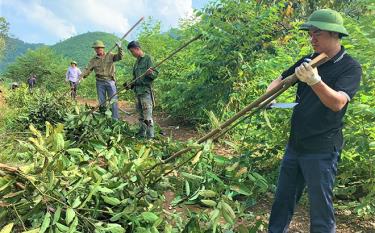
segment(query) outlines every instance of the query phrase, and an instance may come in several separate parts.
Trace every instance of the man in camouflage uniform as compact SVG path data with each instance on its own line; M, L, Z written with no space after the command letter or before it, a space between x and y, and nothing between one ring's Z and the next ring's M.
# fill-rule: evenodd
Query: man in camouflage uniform
M117 42L118 52L117 54L110 53L106 54L104 50L105 46L103 42L98 40L93 43L92 48L94 48L96 53L95 57L92 58L87 66L80 76L79 81L86 77L94 70L96 78L96 86L99 102L102 111L104 110L107 99L117 93L115 82L115 69L114 62L120 61L123 57L123 53L120 42ZM119 118L118 111L117 94L110 100L113 101L112 106L112 118L117 120Z
M136 97L136 109L139 115L139 119L140 129L137 136L141 137L154 138L154 123L152 118L152 114L154 102L154 98L152 88L152 84L153 80L157 77L158 73L153 67L154 66L150 55L144 53L141 48L137 41L133 41L128 44L127 48L137 60L136 61L133 68L133 80L134 84L130 86L126 83L124 84L126 88L130 88L134 90ZM144 73L145 75L141 77Z

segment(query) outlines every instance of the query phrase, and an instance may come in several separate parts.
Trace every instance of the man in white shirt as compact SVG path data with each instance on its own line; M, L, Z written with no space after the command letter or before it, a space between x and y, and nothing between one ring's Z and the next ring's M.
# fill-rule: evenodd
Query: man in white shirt
M76 99L75 98L76 96L77 86L79 79L80 74L81 76L81 72L80 70L77 66L77 62L72 60L71 65L68 69L66 73L66 82L70 82L71 92L72 98Z

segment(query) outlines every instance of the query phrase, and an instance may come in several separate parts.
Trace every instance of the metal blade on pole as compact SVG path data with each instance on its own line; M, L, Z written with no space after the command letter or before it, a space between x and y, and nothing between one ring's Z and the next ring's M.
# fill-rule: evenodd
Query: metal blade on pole
M269 108L274 108L285 109L289 109L293 108L297 105L299 104L297 103L274 103L270 105Z

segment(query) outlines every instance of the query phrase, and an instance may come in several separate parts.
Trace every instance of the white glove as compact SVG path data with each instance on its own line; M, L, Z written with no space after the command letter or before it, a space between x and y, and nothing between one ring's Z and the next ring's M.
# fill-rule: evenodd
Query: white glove
M311 65L306 62L305 62L295 69L295 73L296 75L299 80L306 83L310 86L314 85L321 81L321 78L318 73L317 68L313 68Z
M119 49L120 47L121 49L122 43L121 41L117 41L116 44L116 45Z

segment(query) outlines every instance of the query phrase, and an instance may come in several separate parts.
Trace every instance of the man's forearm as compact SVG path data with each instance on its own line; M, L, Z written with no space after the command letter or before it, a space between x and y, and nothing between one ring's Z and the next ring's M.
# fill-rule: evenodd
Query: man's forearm
M324 105L333 111L336 112L340 111L346 104L348 102L348 98L343 94L334 90L322 81L321 81L316 84L311 86L311 87L316 94Z
M86 78L91 72L91 69L90 68L86 68L79 76L79 80L80 79Z

